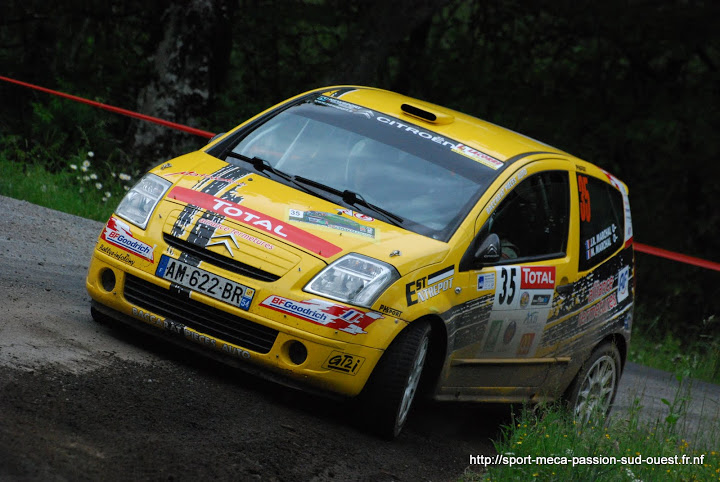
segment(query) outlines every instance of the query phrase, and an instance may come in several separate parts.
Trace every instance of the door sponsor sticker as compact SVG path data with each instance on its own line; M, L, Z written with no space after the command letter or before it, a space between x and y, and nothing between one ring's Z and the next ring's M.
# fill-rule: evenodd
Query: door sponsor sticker
M556 282L556 268L552 266L503 266L495 268L493 283L495 288L493 308L490 315L490 324L484 339L479 345L478 356L523 357L531 357L535 355L548 318ZM478 288L481 281L478 277Z
M548 303L554 293L555 281L555 266L535 266L531 267L515 266L496 268L495 293L494 310L513 310L526 308L531 300L535 300L537 304L541 304L547 296Z

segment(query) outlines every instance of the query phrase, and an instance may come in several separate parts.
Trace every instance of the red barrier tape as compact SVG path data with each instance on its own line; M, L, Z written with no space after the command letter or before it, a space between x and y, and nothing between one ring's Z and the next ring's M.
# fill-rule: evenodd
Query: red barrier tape
M210 132L171 122L161 119L105 104L68 94L20 81L0 76L0 80L2 80L26 87L55 95L100 108L112 112L147 121L203 137L207 138L211 138L216 135Z
M116 107L68 94L9 78L0 76L1 80L55 95L86 104L104 109L112 112L147 121L203 137L208 138L212 138L215 134L210 132L171 122L165 120ZM638 252L665 258L687 264L693 265L712 270L720 271L720 263L710 261L677 253L635 242L634 249Z
M635 250L639 252L665 258L687 264L689 264L717 271L720 271L720 263L710 261L662 249L635 242L634 245Z

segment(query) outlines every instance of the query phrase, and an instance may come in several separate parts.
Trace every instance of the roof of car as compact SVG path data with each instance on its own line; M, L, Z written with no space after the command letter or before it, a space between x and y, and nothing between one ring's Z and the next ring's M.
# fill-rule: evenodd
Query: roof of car
M400 119L405 118L409 121L474 148L503 161L532 152L554 153L574 157L567 153L554 147L508 129L457 111L386 90L360 86L333 86L314 91L381 112Z

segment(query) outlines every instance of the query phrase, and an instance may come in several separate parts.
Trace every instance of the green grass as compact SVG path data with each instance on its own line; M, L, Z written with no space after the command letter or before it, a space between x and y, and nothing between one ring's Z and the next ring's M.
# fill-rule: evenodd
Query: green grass
M120 180L119 173L101 175L95 170L90 158L86 159L89 165L83 166L84 159L74 164L69 163L66 168L56 173L48 172L46 168L36 164L17 163L0 156L0 195L23 200L56 210L103 222L107 220L120 200L129 181L124 173L122 177L127 181Z
M532 480L553 481L621 481L696 480L700 481L720 480L720 454L718 450L720 423L716 424L712 433L704 435L709 437L705 446L695 447L691 442L680 437L675 425L679 414L674 412L675 404L671 405L670 414L664 419L650 424L640 421L640 406L637 399L629 417L624 420L614 416L606 426L578 426L567 411L557 406L542 407L535 410L524 408L512 422L503 428L503 436L494 444L498 454L504 458L497 464L492 463L486 467L475 459L469 466L461 480L468 482ZM536 457L553 457L553 463L540 461ZM669 464L667 459L687 463Z
M714 340L710 338L701 342L685 343L668 333L661 341L653 340L646 337L642 334L642 327L636 328L631 341L628 360L643 365L652 367L671 372L683 378L692 378L713 383L720 384L720 340Z

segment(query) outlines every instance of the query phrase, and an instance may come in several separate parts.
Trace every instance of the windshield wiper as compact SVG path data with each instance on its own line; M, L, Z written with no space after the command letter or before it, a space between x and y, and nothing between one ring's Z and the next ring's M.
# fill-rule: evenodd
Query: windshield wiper
M404 221L404 219L393 213L368 202L358 193L348 190L342 191L314 180L296 175L294 180L323 190L341 198L344 203L353 207L362 206L373 212L382 216L388 222L399 227Z
M226 156L226 158L229 157L251 164L255 169L258 173L267 172L274 174L279 177L287 180L291 179L289 175L281 171L276 170L269 162L264 159L257 157L250 157L240 154L235 153L231 153Z
M362 206L372 211L377 214L381 214L387 221L396 226L401 226L404 221L403 218L395 214L365 200L359 193L348 190L342 191L342 198L344 202L352 206Z
M276 169L267 161L258 157L250 157L235 153L231 153L226 156L251 164L258 173L268 172L300 188L304 191L315 196L330 202L336 202L317 192L317 189L330 193L342 199L342 201L351 206L362 206L373 212L382 216L388 222L399 227L404 222L403 218L393 213L368 202L358 193L349 190L341 191L317 181L297 175L293 176ZM315 189L308 188L310 186Z
M268 161L258 157L250 157L235 153L231 153L226 157L231 157L251 164L257 172L261 174L265 172L270 173L281 179L282 179L306 192L329 202L333 202L332 200L320 194L316 191L307 187L298 181L304 181L303 177L298 180L298 176L292 176L284 172L273 167Z

